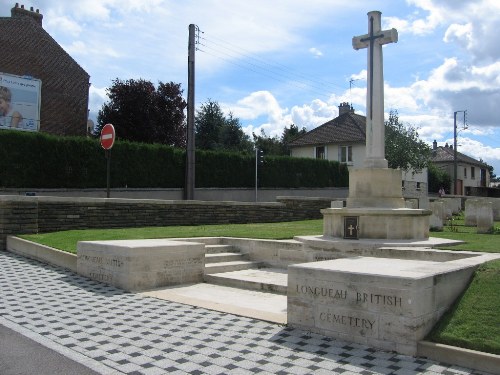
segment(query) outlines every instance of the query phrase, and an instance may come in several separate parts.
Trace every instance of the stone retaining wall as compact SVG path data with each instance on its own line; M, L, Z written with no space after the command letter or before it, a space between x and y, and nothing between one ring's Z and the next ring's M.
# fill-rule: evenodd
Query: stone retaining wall
M77 229L100 228L118 228L135 227L214 224L272 222L291 221L321 218L320 208L330 207L331 198L280 197L279 202L261 203L204 201L178 201L90 198L0 196L0 250L5 250L6 235L12 235Z

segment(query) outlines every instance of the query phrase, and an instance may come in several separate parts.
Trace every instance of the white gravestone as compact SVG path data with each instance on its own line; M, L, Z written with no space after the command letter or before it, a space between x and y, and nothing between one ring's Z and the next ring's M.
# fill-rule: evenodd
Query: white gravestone
M493 205L491 202L484 200L479 200L477 206L477 215L476 219L477 225L477 232L482 234L491 233L494 227L493 214Z

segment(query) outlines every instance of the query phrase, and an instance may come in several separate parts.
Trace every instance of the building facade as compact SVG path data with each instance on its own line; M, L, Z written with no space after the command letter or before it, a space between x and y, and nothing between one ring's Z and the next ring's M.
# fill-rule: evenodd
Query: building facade
M40 110L40 122L36 128L43 132L59 135L87 135L89 88L89 75L43 28L43 15L32 7L28 10L16 3L11 10L11 17L0 17L0 44L2 48L2 57L0 61L0 72L16 76L31 77L41 81Z
M366 117L355 113L352 107L347 103L341 103L339 106L339 116L319 126L305 134L299 137L290 143L291 157L303 157L323 159L340 162L346 164L349 169L354 168L362 168L364 163L366 152ZM403 195L408 198L412 197L419 198L427 195L428 190L427 169L423 169L421 173L403 172L402 185Z
M450 193L457 195L476 195L476 188L487 188L490 184L490 173L487 164L481 161L475 159L457 151L456 158L457 173L455 190ZM438 146L434 140L431 160L436 167L446 172L452 178L452 190L453 186L455 163L455 151L452 145Z

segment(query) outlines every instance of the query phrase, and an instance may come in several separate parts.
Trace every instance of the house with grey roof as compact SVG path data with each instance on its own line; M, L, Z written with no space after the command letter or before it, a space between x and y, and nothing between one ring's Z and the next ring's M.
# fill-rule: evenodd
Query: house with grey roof
M355 113L353 107L348 103L341 103L339 106L339 116L315 128L291 142L290 141L291 157L302 157L322 159L337 161L344 163L350 168L362 168L366 153L366 117ZM406 198L420 198L427 195L427 168L420 173L403 172L402 186L403 194Z
M453 193L457 195L482 195L477 192L478 188L485 188L489 187L490 181L490 173L487 164L457 151L457 177L456 189ZM444 171L454 180L455 151L452 145L438 146L434 140L431 160L435 166Z
M16 3L11 10L11 17L0 17L0 44L2 48L2 53L0 61L0 73L16 76L31 77L41 80L40 123L38 127L39 131L60 135L87 135L87 126L89 91L89 75L43 28L43 15L32 7L28 10Z

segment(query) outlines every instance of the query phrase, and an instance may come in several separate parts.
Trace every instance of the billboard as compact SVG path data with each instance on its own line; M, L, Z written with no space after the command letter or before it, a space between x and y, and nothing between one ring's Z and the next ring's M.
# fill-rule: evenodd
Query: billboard
M41 81L41 80L26 76L18 76L5 73L0 73L0 129L15 129L27 131L38 131L40 126Z

